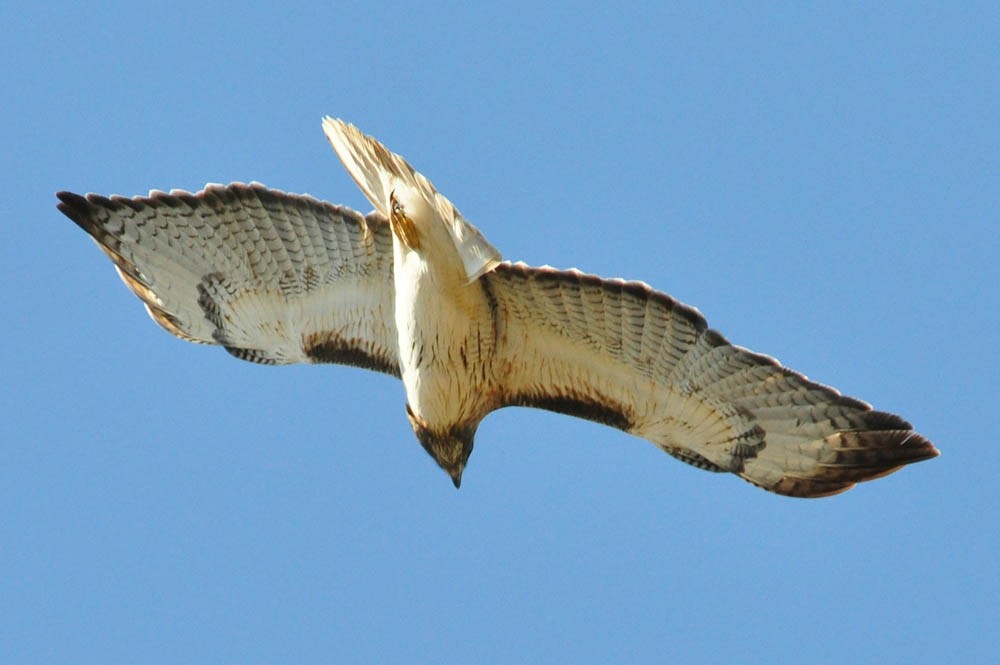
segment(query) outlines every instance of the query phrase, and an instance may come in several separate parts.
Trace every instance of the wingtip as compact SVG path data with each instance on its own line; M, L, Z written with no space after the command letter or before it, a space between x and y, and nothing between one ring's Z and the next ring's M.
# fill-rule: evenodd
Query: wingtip
M883 478L909 465L938 457L941 453L927 438L912 430L880 431L874 430L857 432L839 432L827 438L831 446L828 451L829 458L818 465L814 471L805 475L794 473L787 474L774 484L760 484L744 475L745 480L779 494L802 498L821 498L845 492L860 483Z
M94 195L86 196L67 191L58 191L56 195L58 202L56 206L58 210L89 234L94 235L95 224L93 220L94 211L98 208L92 203L89 197Z
M898 456L901 466L931 459L938 457L941 453L930 440L913 430L909 430L903 439L899 442L898 447L900 450Z
M55 193L56 197L58 200L57 206L60 210L64 210L68 208L75 208L86 207L88 204L86 197L72 192L63 190Z

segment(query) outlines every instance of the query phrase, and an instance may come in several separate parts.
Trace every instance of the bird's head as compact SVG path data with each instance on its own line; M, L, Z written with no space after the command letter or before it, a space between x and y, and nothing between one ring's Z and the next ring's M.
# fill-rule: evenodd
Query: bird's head
M463 473L473 449L476 426L472 425L453 427L443 431L437 431L428 427L407 406L407 416L417 438L425 450L451 478L456 489L460 487Z
M337 119L326 117L323 122L324 132L344 166L377 211L390 220L394 234L409 249L419 251L424 240L442 238L444 242L452 245L460 258L466 281L471 282L495 267L501 262L501 255L485 238L479 230L465 219L451 202L437 191L429 180L415 170L399 155L391 152L375 139L363 133L354 126Z
M450 477L455 487L460 488L463 473L473 448L473 439L462 439L447 435L444 436L430 436L418 437L423 447L434 459L437 463Z

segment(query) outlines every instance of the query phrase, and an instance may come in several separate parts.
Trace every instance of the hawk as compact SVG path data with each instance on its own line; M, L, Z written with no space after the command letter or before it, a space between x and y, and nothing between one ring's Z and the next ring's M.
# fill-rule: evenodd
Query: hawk
M114 263L122 280L144 303L153 320L175 336L192 342L220 345L237 358L264 364L339 363L380 371L403 380L406 396L406 413L418 441L459 487L478 425L490 412L509 405L541 408L606 424L647 440L682 461L708 471L732 473L763 489L794 497L825 497L939 454L907 421L806 378L770 357L730 344L698 311L641 282L602 278L581 272L506 262L480 232L409 163L351 125L327 116L322 126L335 152L375 209L366 216L348 208L251 184L209 185L199 193L153 191L144 198L58 192L60 210L89 234Z

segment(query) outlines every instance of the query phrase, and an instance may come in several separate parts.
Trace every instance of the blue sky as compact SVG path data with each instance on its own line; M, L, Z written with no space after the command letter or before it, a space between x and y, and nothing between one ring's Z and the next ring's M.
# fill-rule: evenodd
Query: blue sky
M1000 593L997 447L1000 148L1000 18L991 4L860 3L639 6L440 5L282 4L281 9L179 2L155 6L15 2L0 9L2 176L3 375L0 438L0 661L14 663L535 662L984 662L996 657ZM415 441L405 417L402 386L388 377L340 367L264 368L173 339L154 325L91 242L54 208L57 189L127 194L250 179L369 210L321 135L323 114L345 117L411 160L511 259L641 279L697 307L729 338L909 420L940 447L943 456L831 499L803 502L764 494L735 478L699 472L618 431L539 411L507 408L484 421L462 489L457 492Z

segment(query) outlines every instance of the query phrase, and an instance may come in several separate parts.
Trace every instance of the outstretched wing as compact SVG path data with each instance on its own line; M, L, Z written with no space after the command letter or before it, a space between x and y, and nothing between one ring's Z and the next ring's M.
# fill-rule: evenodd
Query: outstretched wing
M790 496L817 497L845 491L856 483L885 475L904 465L938 455L933 445L897 416L879 411L780 365L775 359L729 344L723 336L709 328L699 312L641 283L604 279L583 273L504 263L482 278L487 295L494 301L504 341L497 364L505 371L499 406L516 405L538 407L602 422L647 439L681 460L707 470L732 472L765 489Z
M392 240L387 221L376 212L365 218L353 210L251 184L234 183L228 186L211 185L196 194L176 190L132 198L59 193L59 209L88 233L115 264L123 281L142 300L153 319L170 333L189 341L221 345L238 358L261 363L338 362L399 375L393 307Z

